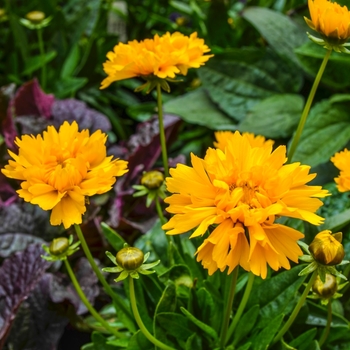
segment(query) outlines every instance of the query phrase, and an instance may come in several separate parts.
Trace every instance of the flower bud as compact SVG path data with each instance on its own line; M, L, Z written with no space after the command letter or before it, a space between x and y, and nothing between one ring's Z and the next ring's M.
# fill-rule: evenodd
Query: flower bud
M154 170L152 171L147 172L142 176L141 180L141 184L147 188L150 189L155 189L160 188L164 181L164 176L160 171Z
M44 13L40 11L32 11L28 13L27 13L25 17L32 23L34 24L38 24L42 22L45 18L45 13Z
M333 266L341 263L345 255L344 249L341 243L342 239L342 234L341 232L333 234L329 230L325 230L316 235L314 239L309 246L309 250L315 260L319 263L323 265Z
M312 288L315 293L320 297L323 299L328 299L332 297L337 291L338 286L337 283L335 276L334 276L330 274L326 274L326 276L325 283L322 282L319 276L317 278L313 284Z
M116 261L119 266L128 271L136 270L137 269L143 264L144 260L144 256L143 252L139 249L135 247L125 247L118 252L116 256Z
M57 256L65 252L69 247L69 240L65 237L58 237L60 238L53 239L53 240L50 245L49 250L51 254Z
M6 14L6 13L5 9L1 8L0 9L0 19L4 18Z

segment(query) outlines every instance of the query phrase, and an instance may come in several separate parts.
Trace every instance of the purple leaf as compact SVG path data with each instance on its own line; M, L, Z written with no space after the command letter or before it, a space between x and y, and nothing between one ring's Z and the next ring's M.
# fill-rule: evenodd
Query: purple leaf
M29 295L43 275L46 269L49 267L50 263L42 259L41 256L44 252L38 243L28 246L26 250L14 254L4 262L0 269L0 347L1 348L13 322L17 310L21 304Z
M99 129L105 132L109 131L111 129L111 125L109 120L106 116L95 110L88 107L84 102L74 99L66 99L64 100L56 100L52 107L52 115L51 119L52 123L55 127L59 127L64 121L72 122L76 120L80 128L80 130L84 129L88 129L93 132Z
M42 91L38 82L36 78L22 85L17 91L8 108L12 110L15 116L26 116L30 115L37 116L42 116L46 118L50 118L52 105L54 103L55 97L51 94L46 94Z

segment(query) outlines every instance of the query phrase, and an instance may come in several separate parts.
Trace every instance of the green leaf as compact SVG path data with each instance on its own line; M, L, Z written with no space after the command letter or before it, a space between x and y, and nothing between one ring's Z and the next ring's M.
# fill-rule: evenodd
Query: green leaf
M177 300L176 293L176 288L174 283L169 283L164 290L162 295L158 303L156 308L155 315L156 315L163 312L174 312L176 308L176 298Z
M341 53L337 53L333 51L330 57L325 70L322 76L322 83L336 89L343 89L350 86L350 63L348 55ZM304 70L315 78L326 52L324 48L310 41L295 50L299 60L301 63Z
M221 319L219 319L216 307L215 306L213 299L210 293L204 288L201 288L195 292L197 297L196 301L198 302L198 311L195 315L200 315L201 321L202 319L205 323L206 322L218 332L219 330Z
M263 100L258 104L254 106L243 121L239 124L238 128L241 132L245 131L271 138L287 138L292 134L299 121L302 112L303 104L303 99L300 95L290 94L279 94L267 98Z
M100 332L94 331L91 336L91 339L94 345L94 350L115 350L115 347L110 345L106 344L107 340Z
M226 129L235 130L233 121L217 109L215 105L211 102L204 89L201 88L194 91L175 98L165 103L164 108L165 112L175 114L179 116L188 123L202 125L214 130Z
M70 77L73 75L75 69L78 65L80 61L80 56L79 45L75 44L71 49L68 55L63 64L63 66L60 74L60 78L63 79Z
M201 339L197 334L198 333L193 333L187 340L185 346L185 350L201 349L203 348L202 344Z
M253 63L242 61L237 56L232 56L232 60L222 59L218 56L210 61L203 67L198 72L203 84L211 99L223 111L228 115L236 120L241 121L246 117L247 113L252 111L254 107L265 99L281 93L287 93L299 91L302 81L299 73L295 74L295 67L284 61L271 50L265 50L261 55L261 59ZM253 55L250 49L249 53Z
M154 350L154 346L143 334L140 330L139 330L132 336L126 350L141 350L139 349L146 350Z
M267 8L259 7L248 7L243 12L243 17L255 27L263 37L279 55L286 57L294 62L294 63L299 65L299 62L293 50L309 40L303 28L291 20L291 18L285 15Z
M196 326L202 330L207 334L215 341L219 340L218 339L218 336L216 331L213 328L199 320L194 316L187 310L183 307L180 307L180 309L190 321L192 321Z
M287 314L293 307L298 290L306 277L304 276L299 278L298 273L302 270L303 266L298 265L289 270L281 272L270 278L264 280L257 286L254 285L247 307L251 307L255 304L260 304L260 314L261 318L259 322L259 326L264 326L270 322L275 317L283 313Z
M88 80L88 78L82 77L67 77L69 78L62 79L57 81L54 88L55 88L54 92L56 97L61 99L69 97L73 95L80 89L87 84Z
M311 344L317 333L317 328L313 328L303 333L292 341L291 340L290 345L299 350L309 350L311 346Z
M246 350L250 349L250 348L252 344L253 343L249 342L243 345L236 349L239 350Z
M327 308L323 306L314 303L310 301L308 301L309 313L306 323L309 325L316 326L320 326L325 327L327 323ZM332 314L332 318L331 327L333 328L340 327L349 328L349 324L350 325L348 320L342 316L333 311Z
M253 345L253 350L266 350L273 339L279 328L282 322L284 315L280 314L270 321L268 325L255 337L254 338L252 343Z
M328 161L332 156L346 145L349 139L350 129L350 118L349 114L350 104L350 95L335 95L328 99L316 104L311 110L307 120L293 159L295 161L299 161L312 167Z
M253 328L254 326L259 313L259 309L260 309L259 305L254 305L246 312L243 315L240 319L237 325L236 329L234 333L234 339L233 344L235 345L239 343Z
M123 248L125 241L120 235L106 224L107 223L102 222L101 224L102 232L105 237L109 243L113 248L115 251L116 252L117 252Z
M51 61L57 56L57 52L55 51L50 51L44 55L40 55L32 56L25 61L25 68L23 72L21 73L24 75L29 75L35 71L39 69L46 64Z

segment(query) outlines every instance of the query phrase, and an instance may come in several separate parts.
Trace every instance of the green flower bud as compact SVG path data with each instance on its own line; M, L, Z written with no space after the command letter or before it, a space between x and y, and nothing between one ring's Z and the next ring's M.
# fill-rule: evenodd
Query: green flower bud
M160 171L154 170L152 171L147 172L142 176L141 180L141 184L147 188L150 189L155 189L160 188L164 181L164 176Z
M1 8L0 9L0 19L4 17L6 14L6 13L5 9Z
M330 266L337 265L341 263L345 255L344 248L341 243L342 239L342 234L341 232L333 234L329 230L325 230L316 235L314 239L309 246L309 250L315 260L319 263L323 265Z
M330 274L326 274L326 276L325 283L323 283L319 277L319 275L313 284L312 288L315 293L320 297L323 299L329 299L334 296L334 295L337 291L338 287L337 282L335 276L334 276Z
M44 13L40 11L32 11L28 13L27 13L25 17L32 23L34 24L38 24L42 22L45 18L45 13Z
M56 256L60 255L69 249L69 244L70 246L69 240L65 237L60 237L53 240L50 245L49 250L52 255Z
M143 264L144 260L144 256L143 252L139 249L135 247L124 247L118 252L116 256L116 260L117 264L127 271L132 271L137 269Z

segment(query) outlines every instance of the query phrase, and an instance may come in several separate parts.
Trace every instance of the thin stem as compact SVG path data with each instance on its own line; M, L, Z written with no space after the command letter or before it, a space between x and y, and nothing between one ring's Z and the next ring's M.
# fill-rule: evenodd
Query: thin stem
M220 341L220 347L222 350L225 346L226 342L226 336L229 322L232 310L232 308L235 292L237 280L238 272L238 267L235 267L235 268L232 274L232 278L229 292L227 301L225 305L224 306L225 309L223 322L221 330Z
M159 130L160 140L162 152L162 156L164 169L165 177L169 176L168 161L166 143L165 133L163 119L163 109L162 104L161 87L159 83L157 85L157 104L158 110Z
M308 294L318 274L316 269L316 271L314 271L303 293L300 298L291 315L288 320L276 336L273 341L272 344L274 344L279 341L288 330L294 321L300 310L305 301Z
M158 196L157 198L156 196L155 201L156 209L162 225L164 225L166 222L166 220L163 214L163 213L159 200Z
M319 347L321 348L324 343L326 340L329 334L332 320L332 300L329 300L327 307L327 312L328 310L327 317L327 323L325 328L319 341Z
M115 336L118 337L122 337L123 335L118 332L110 326L108 322L101 317L100 315L94 308L91 304L82 290L79 283L67 259L64 260L65 266L74 286L80 298L88 310L95 319L99 322L100 322L103 327Z
M133 318L130 312L126 307L120 297L115 293L106 280L95 262L93 257L90 251L83 234L81 230L80 226L75 224L74 226L79 240L80 240L82 248L93 270L97 276L103 286L105 290L110 296L113 300L117 307L129 318L131 322L133 322Z
M37 29L38 42L41 58L43 61L45 58L45 54L43 41L42 32L42 28L38 28L40 29ZM46 84L46 63L44 63L41 68L41 86L43 90L45 90Z
M254 280L255 275L254 274L250 272L249 275L248 280L243 297L242 298L239 306L231 324L229 328L228 333L226 338L226 342L228 342L232 335L241 317L249 298L252 288Z
M132 309L135 319L135 320L141 331L148 340L161 349L168 350L177 350L163 343L154 337L148 330L145 326L140 316L137 306L136 298L135 293L134 282L133 278L129 275L129 280L130 300Z
M297 146L303 130L307 117L317 89L320 81L323 74L329 58L331 54L332 50L327 50L324 58L317 74L306 103L304 107L295 136L293 138L290 148L288 152L288 161L291 162Z

